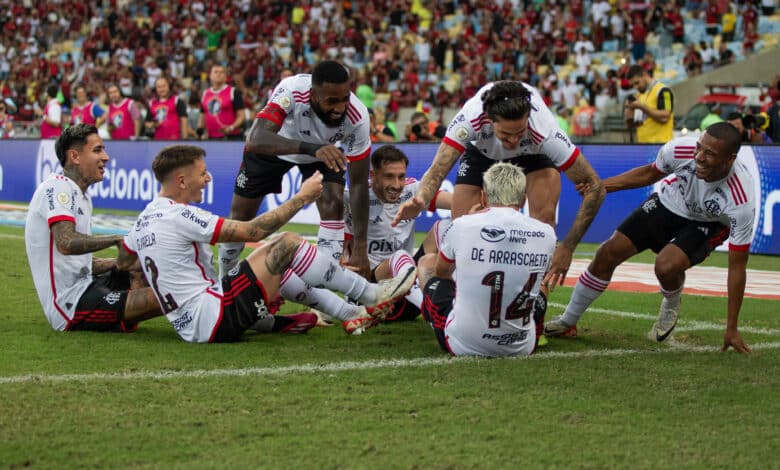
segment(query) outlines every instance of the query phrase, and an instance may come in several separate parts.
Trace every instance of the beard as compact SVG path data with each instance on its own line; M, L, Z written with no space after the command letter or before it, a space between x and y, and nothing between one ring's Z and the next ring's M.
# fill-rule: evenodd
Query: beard
M327 113L324 112L318 103L311 102L311 107L315 114L326 126L331 127L337 127L341 125L344 121L346 117L346 111L339 119L333 119L329 117Z

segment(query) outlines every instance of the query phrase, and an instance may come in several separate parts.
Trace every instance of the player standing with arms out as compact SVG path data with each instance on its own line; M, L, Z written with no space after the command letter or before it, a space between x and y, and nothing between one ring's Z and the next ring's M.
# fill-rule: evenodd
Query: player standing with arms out
M442 348L454 355L506 356L531 354L535 348L539 331L542 326L534 308L543 278L550 264L556 244L555 232L551 226L518 212L524 203L526 178L521 169L509 163L496 163L485 172L481 200L483 209L454 220L444 235L439 255L426 255L420 262L420 282L425 286L422 313L432 325L437 339Z
M38 186L30 203L25 225L25 244L33 279L40 301L51 327L58 331L90 330L95 331L135 331L138 322L162 314L150 287L129 290L131 283L128 273L117 273L117 260L94 258L92 253L121 243L122 236L95 236L91 234L92 202L87 190L91 185L102 180L109 157L95 126L87 124L78 124L65 129L55 141L55 151L64 173L52 175Z
M655 270L663 297L658 317L649 334L651 340L662 342L669 338L678 321L686 269L700 263L728 237L729 243L727 289L728 295L727 324L723 342L723 351L731 347L744 354L751 351L738 333L738 318L744 294L749 249L753 236L753 223L756 204L753 180L746 166L737 159L741 137L737 129L727 122L712 124L698 139L691 137L676 138L662 147L654 162L603 180L607 192L644 187L663 179L660 194L655 193L621 223L611 237L601 245L587 269L579 278L563 315L547 323L544 328L546 336L561 336L574 326L590 305L607 287L616 267L635 254L650 248L656 253Z
M569 232L556 249L543 283L552 290L558 284L563 284L576 247L597 213L605 194L600 179L587 160L559 127L553 114L544 103L538 91L525 83L514 81L501 81L486 85L469 100L449 124L447 132L430 168L425 174L415 197L402 204L392 225L416 217L430 202L448 173L462 154L454 191L452 207L453 220L468 212L470 208L479 203L483 173L496 161L505 161L522 168L527 178L526 192L531 217L555 227L556 208L561 190L559 171L563 171L574 184L587 184L587 189ZM546 303L539 308L546 309Z
M353 249L349 262L363 277L369 277L370 271L366 250L366 232L368 208L368 183L370 143L369 119L367 109L350 90L350 77L346 68L336 61L323 61L316 66L312 74L299 74L282 80L276 88L268 104L258 113L248 136L241 167L236 178L231 207L231 219L248 220L256 215L263 197L268 194L281 192L283 175L294 166L298 166L304 180L319 170L323 175L324 195L316 201L321 220L318 235L318 249L335 260L340 260L343 248L344 232L343 198L345 183L344 171L349 170L350 200L355 228ZM227 273L238 262L243 243L220 244L219 259L221 273Z
M315 201L322 192L322 175L316 172L303 183L300 191L279 207L249 221L239 221L222 218L190 204L201 202L203 190L211 179L206 166L203 148L185 145L175 145L164 148L153 160L153 170L162 187L158 197L148 204L137 220L134 228L125 238L119 259L122 264L131 264L139 259L145 275L169 321L183 340L190 342L236 342L248 328L269 318L275 323L285 318L268 315L268 304L277 294L282 276L290 269L308 284L337 290L376 307L375 314L384 314L389 306L408 291L415 277L415 270L378 285L340 266L296 234L285 233L256 249L224 278L218 278L212 264L212 252L208 244L242 241L258 241L266 238L286 223L305 205ZM308 326L314 326L315 317Z

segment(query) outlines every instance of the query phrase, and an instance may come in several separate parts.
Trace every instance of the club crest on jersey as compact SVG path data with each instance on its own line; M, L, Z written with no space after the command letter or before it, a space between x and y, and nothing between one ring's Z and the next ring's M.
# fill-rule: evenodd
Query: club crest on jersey
M157 122L162 122L166 120L167 115L168 111L167 107L162 106L157 108L155 114L155 118Z
M120 292L114 291L112 291L105 295L104 299L109 305L113 305L119 301L121 296Z
M705 208L707 212L711 214L716 216L720 214L722 210L718 201L713 199L704 202Z
M68 204L70 200L70 196L65 192L62 192L57 194L57 199L60 204L67 207Z
M122 126L123 120L123 116L121 112L113 113L110 117L110 121L113 125L114 127L119 128Z
M490 226L484 226L480 231L480 237L484 240L488 242L493 243L501 241L506 238L506 232L502 228Z

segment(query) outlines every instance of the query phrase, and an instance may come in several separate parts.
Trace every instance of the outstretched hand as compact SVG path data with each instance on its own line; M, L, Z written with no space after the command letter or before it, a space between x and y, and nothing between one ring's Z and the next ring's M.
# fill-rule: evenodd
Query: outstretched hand
M421 197L414 196L399 206L399 209L397 214L391 223L391 226L396 227L402 220L410 220L415 218L422 212L425 207L425 203Z
M752 353L752 351L749 347L744 341L741 337L738 331L734 330L727 330L724 336L722 352L728 351L729 347L733 347L736 351L741 353L748 354Z
M323 176L319 171L315 171L315 173L303 182L298 193L306 202L308 204L317 200L321 194L323 189Z
M543 284L548 286L549 292L553 292L557 285L563 285L567 273L572 261L573 251L562 244L555 249L551 263L548 271L543 279Z

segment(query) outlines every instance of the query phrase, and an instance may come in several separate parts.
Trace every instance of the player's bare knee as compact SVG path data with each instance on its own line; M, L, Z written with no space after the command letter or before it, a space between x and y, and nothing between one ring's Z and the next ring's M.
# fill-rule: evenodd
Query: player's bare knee
M654 267L655 276L664 288L676 287L680 284L684 278L684 270L675 260L662 257L657 257Z

